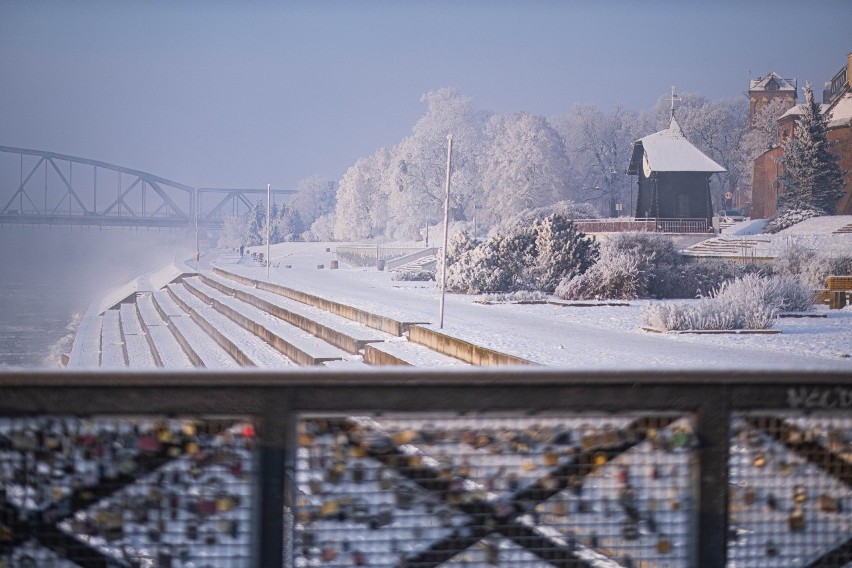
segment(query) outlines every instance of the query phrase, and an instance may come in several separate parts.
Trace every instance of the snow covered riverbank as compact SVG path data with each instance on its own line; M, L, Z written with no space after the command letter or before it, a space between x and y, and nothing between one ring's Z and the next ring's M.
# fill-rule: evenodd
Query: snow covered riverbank
M819 368L852 369L852 308L838 310L816 309L826 318L778 319L774 327L782 332L775 335L651 335L642 330L642 307L650 301L635 301L626 306L566 307L551 305L506 304L484 305L477 303L478 296L447 294L444 332L465 340L545 365L576 369L666 368L671 369L802 369ZM271 264L268 281L304 290L320 296L404 321L438 322L439 290L433 282L402 282L392 280L392 274L371 268L345 268L329 270L330 261L335 259L333 243L282 243L271 247ZM245 257L229 254L212 261L218 266L254 279L267 280L267 269Z

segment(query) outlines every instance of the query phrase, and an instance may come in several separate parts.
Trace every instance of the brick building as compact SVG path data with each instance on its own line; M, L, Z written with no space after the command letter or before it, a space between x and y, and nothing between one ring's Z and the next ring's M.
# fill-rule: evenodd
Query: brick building
M821 112L828 117L828 139L834 143L831 150L838 157L839 165L845 173L846 186L845 193L838 202L836 213L840 215L852 215L852 82L852 53L849 53L847 62L824 87ZM802 104L793 107L778 119L780 137L782 145L776 146L760 155L754 162L751 213L751 218L768 218L775 214L778 195L783 192L783 182L779 179L784 170L779 161L783 156L783 143L793 137L795 122L802 112Z
M773 101L777 99L783 100L787 108L795 107L797 95L797 85L795 79L783 79L776 72L771 72L765 77L758 77L758 79L751 80L748 93L750 102L749 117L752 124L755 116L761 109L767 106Z

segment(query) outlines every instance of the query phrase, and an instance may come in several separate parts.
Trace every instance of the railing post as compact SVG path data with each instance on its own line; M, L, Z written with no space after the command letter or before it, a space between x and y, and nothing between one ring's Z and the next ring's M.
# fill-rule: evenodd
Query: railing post
M292 546L293 528L293 510L295 502L296 486L295 474L296 466L297 421L293 405L294 398L291 387L271 392L258 427L257 465L253 533L253 568L265 568L281 566L287 568L293 566Z
M700 441L698 452L698 494L696 548L697 556L689 565L704 568L725 568L727 552L730 434L731 415L728 386L719 386L703 393L701 405L698 410L696 418L697 433Z

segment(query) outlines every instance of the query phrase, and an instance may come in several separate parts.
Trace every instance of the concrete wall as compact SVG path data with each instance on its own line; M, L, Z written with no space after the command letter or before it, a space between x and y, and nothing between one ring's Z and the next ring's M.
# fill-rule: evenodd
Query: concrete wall
M486 366L509 365L536 365L533 362L520 358L478 346L419 325L412 325L409 329L409 340L427 347L442 354L453 357L471 364Z

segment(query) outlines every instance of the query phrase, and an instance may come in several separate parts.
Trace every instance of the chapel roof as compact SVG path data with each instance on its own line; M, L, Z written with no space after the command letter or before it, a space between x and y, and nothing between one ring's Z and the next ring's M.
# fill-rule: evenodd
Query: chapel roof
M726 169L707 156L687 140L673 115L668 128L642 138L635 142L633 152L628 169L628 174L636 175L642 168L642 162L646 157L651 171L662 172L696 172L717 173L726 172Z

